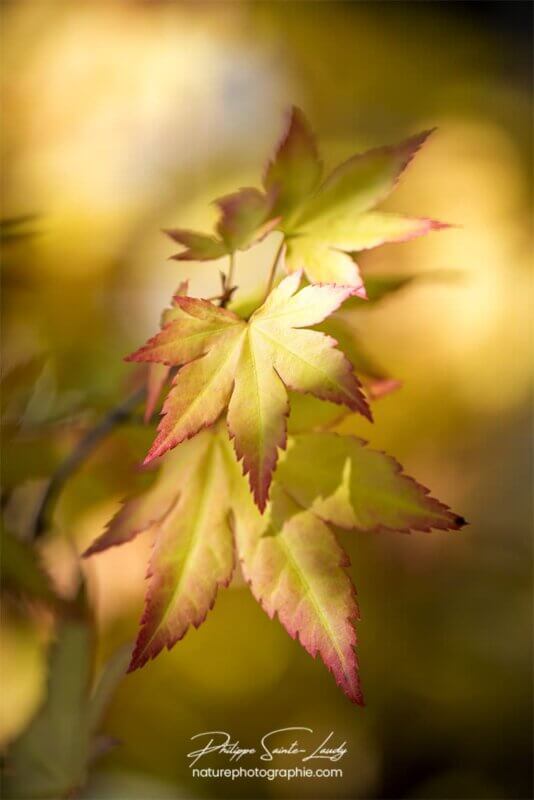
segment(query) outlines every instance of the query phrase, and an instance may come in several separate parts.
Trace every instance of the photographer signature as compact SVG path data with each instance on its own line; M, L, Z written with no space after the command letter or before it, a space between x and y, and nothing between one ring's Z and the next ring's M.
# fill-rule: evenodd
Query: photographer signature
M243 757L259 754L260 760L268 762L272 761L275 756L298 756L302 763L314 760L324 760L332 762L337 762L347 754L347 744L345 740L341 743L334 742L334 732L332 731L318 743L313 729L306 727L287 727L274 730L264 734L259 743L259 747L243 747L239 741L232 739L231 734L225 731L208 731L192 735L191 740L202 740L204 745L186 755L191 761L189 766L193 767L200 759L212 753L218 753L228 756L230 762L239 762Z

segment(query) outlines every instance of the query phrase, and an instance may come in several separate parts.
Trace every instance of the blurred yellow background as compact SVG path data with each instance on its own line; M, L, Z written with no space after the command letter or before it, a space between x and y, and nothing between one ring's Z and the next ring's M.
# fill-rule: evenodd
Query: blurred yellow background
M407 244L386 246L361 258L363 271L397 273L454 270L454 279L421 281L360 316L360 330L368 348L405 386L375 405L375 425L352 419L341 426L395 455L408 470L472 523L460 534L343 536L360 602L359 651L366 708L351 707L320 663L312 661L275 621L269 620L240 581L220 595L204 626L122 683L107 716L105 730L122 742L94 767L86 798L303 797L390 798L519 798L530 796L532 587L530 534L532 329L531 150L532 143L531 8L529 3L292 2L22 1L2 3L2 218L30 215L29 234L3 243L4 483L9 524L23 533L41 485L87 427L128 392L134 370L121 359L157 328L160 312L181 279L190 278L192 293L210 297L219 290L218 265L168 262L174 248L160 228L210 226L216 215L209 201L230 189L259 182L262 167L282 129L284 111L295 102L310 116L328 166L360 149L395 141L424 128L438 126L388 202L388 208L456 223L456 227ZM348 739L350 754L342 781L192 781L185 757L193 734L203 730L226 729L246 743L277 727L305 725ZM152 433L136 423L116 431L67 485L56 509L54 524L39 547L59 585L67 592L78 553L98 534L126 493ZM142 606L149 541L141 539L84 564L98 621L100 659L134 635ZM33 714L43 693L46 655L42 621L7 605L3 614L1 744L13 740ZM238 257L237 283L246 289L265 279L275 245L269 240Z

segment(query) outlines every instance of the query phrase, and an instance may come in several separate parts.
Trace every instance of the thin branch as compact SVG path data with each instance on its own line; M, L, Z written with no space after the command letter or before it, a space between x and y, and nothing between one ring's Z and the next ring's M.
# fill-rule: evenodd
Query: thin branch
M265 292L262 301L260 305L264 303L272 289L277 269L283 250L285 243L283 238L276 252L274 260L270 271L268 280Z
M36 510L32 533L32 538L37 539L43 534L46 528L50 511L67 480L73 475L98 445L105 438L117 427L131 419L133 413L146 394L146 389L144 385L130 395L125 401L109 411L105 417L82 437L74 449L57 468L50 480Z

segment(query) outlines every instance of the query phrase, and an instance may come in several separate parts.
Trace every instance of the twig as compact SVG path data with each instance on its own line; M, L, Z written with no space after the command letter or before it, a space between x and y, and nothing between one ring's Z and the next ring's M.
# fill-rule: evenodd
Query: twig
M134 410L144 397L146 392L144 384L130 395L125 401L109 411L105 417L82 437L74 449L59 466L52 476L36 510L34 522L32 529L32 538L37 539L42 535L46 528L50 507L53 505L65 483L77 470L102 440L117 427L130 419Z
M270 271L268 280L264 296L260 305L264 303L268 296L271 291L273 285L276 272L283 250L285 244L285 240L283 238L278 248Z

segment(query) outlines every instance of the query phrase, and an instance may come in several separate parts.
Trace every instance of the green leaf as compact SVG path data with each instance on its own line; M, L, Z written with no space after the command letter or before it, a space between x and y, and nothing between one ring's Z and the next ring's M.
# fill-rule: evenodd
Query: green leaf
M431 282L446 283L455 282L462 278L463 273L457 270L446 269L442 270L430 270L422 272L394 275L396 274L365 274L365 285L367 293L367 302L363 302L360 298L353 296L347 300L343 309L349 311L363 309L370 304L378 302L384 298L397 293L406 287L415 284Z
M254 188L247 187L218 199L214 202L221 212L216 228L216 235L208 235L182 229L171 229L163 231L173 240L184 246L185 250L173 256L173 260L186 261L194 260L198 261L215 260L240 250L244 250L260 240L276 227L280 220L273 210L273 197Z
M379 147L354 155L335 169L324 182L317 193L307 199L300 212L297 225L299 229L313 222L322 224L336 222L340 229L344 228L346 219L356 218L372 209L389 195L402 173L433 131L426 130L395 145ZM367 229L363 225L363 233Z
M303 395L295 393L290 393L290 412L288 420L288 434L294 434L316 430L328 429L340 422L350 413L349 409L317 398L310 395Z
M288 225L291 215L317 187L322 175L322 164L319 159L314 136L310 126L302 111L294 106L291 110L287 128L277 148L273 159L268 163L264 174L263 185L267 192L273 193L276 199L274 205L274 214L282 217L281 226L284 231Z
M116 651L103 666L89 699L88 722L90 733L96 735L102 722L105 713L119 684L126 672L131 656L131 645L127 644Z
M246 249L269 233L279 222L278 216L273 210L273 201L271 197L253 188L243 188L236 192L225 196L215 201L221 212L221 217L217 225L217 232L226 246L228 253Z
M277 471L277 480L300 507L312 509L321 519L343 528L370 531L390 530L404 532L415 531L428 531L432 529L457 530L466 522L429 494L427 489L403 473L401 466L391 457L368 448L362 439L330 433L311 433L297 437Z
M55 800L77 796L79 790L86 782L88 766L95 753L96 736L104 713L119 682L125 673L129 648L120 648L104 666L92 693L91 678L94 654L94 634L89 620L71 608L71 615L62 621L49 651L47 688L44 701L33 720L9 749L6 764L5 796L13 800ZM81 606L85 602L81 593L75 603Z
M2 590L34 600L55 604L58 599L49 576L45 571L40 561L37 551L27 542L21 540L9 532L2 525L0 529L0 549L1 553L0 568Z
M402 384L390 376L388 372L376 362L363 345L360 337L355 328L355 312L351 310L353 298L349 298L346 307L336 312L317 328L324 333L334 338L351 363L356 373L360 378L371 400L378 399L399 388Z
M14 799L39 800L46 797L55 800L69 796L85 782L90 749L89 716L87 701L89 688L91 637L88 627L83 621L64 621L50 654L48 685L44 704L30 725L11 748L8 754L7 785L7 797Z
M173 260L184 261L197 261L216 260L228 254L225 243L213 236L207 235L192 231L181 229L169 229L164 231L170 238L184 247L183 251L171 257Z
M264 187L277 192L276 212L282 216L278 227L286 235L285 265L288 272L303 270L311 283L334 283L353 287L356 295L366 298L363 281L353 254L389 242L403 242L431 231L449 226L426 218L414 218L388 212L374 211L374 207L389 195L404 170L432 131L425 131L396 145L377 148L355 155L339 166L320 184L322 168L311 129L302 112L293 108L288 129L265 173Z

